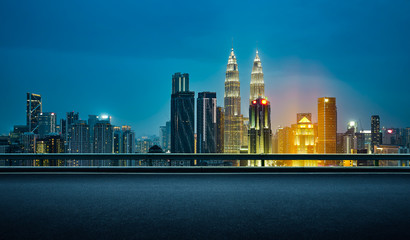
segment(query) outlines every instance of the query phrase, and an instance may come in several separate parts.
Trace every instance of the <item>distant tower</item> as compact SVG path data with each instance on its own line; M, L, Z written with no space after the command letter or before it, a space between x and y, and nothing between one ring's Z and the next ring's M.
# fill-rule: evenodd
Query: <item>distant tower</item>
M337 117L336 98L332 97L323 97L318 99L318 134L317 153L336 153L336 149Z
M224 151L224 114L223 107L217 107L217 111L216 115L217 121L217 138L216 142L217 148L217 153L223 153Z
M194 153L195 149L194 130L194 107L194 92L189 91L189 74L175 73L172 77L171 111L171 153Z
M42 111L42 102L41 95L32 93L27 93L26 114L26 120L29 132L32 132L36 134L38 133L38 129L39 115Z
M371 116L371 152L374 153L374 146L380 145L381 143L382 135L381 137L380 124L380 119L379 115L375 115Z
M262 69L261 61L258 54L258 51L256 51L256 55L254 61L251 75L250 90L250 105L252 105L252 101L259 98L259 97L264 98L265 98L264 84L264 75Z
M248 153L272 153L272 132L271 128L270 107L270 102L263 98L259 97L251 102L249 109L249 136Z
M79 120L72 124L71 125L71 152L74 153L90 153L91 151L90 146L90 133L89 126L85 120Z
M197 100L197 153L216 153L216 146L217 128L216 123L217 119L216 112L217 105L216 92L199 92Z
M56 133L56 114L51 112L47 112L43 113L43 112L39 114L38 119L38 132L41 138L43 138L47 135L51 133Z
M232 49L228 61L225 82L224 105L225 116L224 133L224 153L239 153L240 151L242 135L242 126L243 124L241 112L241 106L240 87L238 66L235 54L233 48Z

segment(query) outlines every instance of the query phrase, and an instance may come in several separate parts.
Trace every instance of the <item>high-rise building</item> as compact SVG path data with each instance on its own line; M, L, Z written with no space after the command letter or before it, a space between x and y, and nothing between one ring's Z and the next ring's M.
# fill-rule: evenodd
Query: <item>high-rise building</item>
M217 107L216 117L217 123L217 132L216 141L217 149L217 153L223 153L224 151L224 112L222 107Z
M108 120L101 120L94 125L94 153L113 153L113 127Z
M226 73L225 83L224 104L225 123L224 126L224 153L240 153L241 142L242 138L242 130L243 122L241 112L241 106L240 87L238 66L235 54L233 48L232 49L228 61ZM237 165L236 160L232 164Z
M374 115L372 116L371 117L371 152L374 153L374 146L381 145L382 143L382 135L380 127L380 119L379 115Z
M189 76L187 73L183 74L179 73L175 73L172 77L172 84L171 107L171 153L194 153L195 149L194 130L194 112L195 107L194 104L194 92L189 91Z
M259 97L251 102L249 109L249 136L248 153L272 153L272 135L270 113L270 102L264 98Z
M315 139L314 126L312 122L312 114L310 113L297 113L297 121L296 128L294 133L294 137L295 153L314 153L315 147Z
M43 113L43 112L39 114L38 119L38 133L40 136L42 138L51 133L56 133L56 120L57 118L55 113L51 112L47 112Z
M254 60L253 65L251 76L250 89L250 105L252 105L252 101L259 98L265 98L264 83L264 75L262 69L261 61L258 54L258 51L256 51L256 55Z
M79 115L78 111L76 114L73 110L73 112L67 112L66 115L65 128L66 128L64 137L65 151L67 153L71 153L71 140L70 142L72 135L72 125L74 122L79 120Z
M78 120L71 124L71 140L70 138L71 144L70 142L71 148L71 153L89 153L91 152L90 145L90 132L89 127L86 121L84 120Z
M337 117L336 98L332 97L323 97L318 99L318 136L317 149L317 153L336 153L336 147Z
M217 105L216 92L199 92L197 100L197 153L216 153L217 127L216 125L217 121L217 116L216 111Z
M130 126L122 126L122 153L135 153L136 150L135 135L134 131L132 131Z
M41 95L32 93L27 93L26 114L27 125L29 129L29 132L32 132L36 134L38 133L38 129L39 115L42 111L42 102Z
M169 121L167 121L165 125L166 126L160 126L160 133L159 135L160 139L160 143L161 149L165 152L169 152L171 148L171 122Z

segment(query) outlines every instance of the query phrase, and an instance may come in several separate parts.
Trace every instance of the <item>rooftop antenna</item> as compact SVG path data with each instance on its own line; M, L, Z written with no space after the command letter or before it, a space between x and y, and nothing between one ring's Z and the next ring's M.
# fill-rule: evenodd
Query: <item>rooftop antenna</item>
M232 50L233 48L233 38L232 36L231 45Z

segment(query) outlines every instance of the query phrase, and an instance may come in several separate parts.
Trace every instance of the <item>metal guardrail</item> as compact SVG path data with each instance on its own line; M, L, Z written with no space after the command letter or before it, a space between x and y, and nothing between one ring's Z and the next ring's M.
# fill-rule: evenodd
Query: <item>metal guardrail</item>
M59 154L29 154L25 153L23 154L0 154L0 160L79 160L158 160L237 160L292 160L296 161L301 160L369 160L373 161L386 160L410 160L410 154L218 154L214 153L210 154L178 153L173 153L169 154L165 153L147 153L125 154L91 154L93 153L69 154L65 153Z

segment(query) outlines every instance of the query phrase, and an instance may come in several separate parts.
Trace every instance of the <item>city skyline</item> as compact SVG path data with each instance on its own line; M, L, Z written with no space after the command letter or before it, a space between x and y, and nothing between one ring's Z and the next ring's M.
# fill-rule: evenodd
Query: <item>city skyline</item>
M380 115L382 127L408 127L410 112L401 110L409 107L405 85L410 74L409 61L409 34L406 28L410 22L410 17L407 13L410 3L401 1L395 3L381 2L365 4L311 2L302 4L261 2L258 6L250 7L242 3L234 4L210 2L199 10L194 4L182 1L177 4L165 4L168 8L160 9L152 16L134 14L142 7L151 10L156 9L156 4L125 2L119 6L104 2L91 13L81 10L74 1L72 6L51 2L45 5L32 3L18 4L11 1L0 2L2 20L11 24L1 25L0 52L2 88L2 110L8 117L0 120L0 134L8 134L14 125L25 123L24 96L29 91L43 96L43 112L54 112L60 117L71 111L79 112L83 120L89 114L108 114L113 117L113 125L131 125L138 135L158 134L158 128L169 120L171 75L176 72L188 72L191 77L191 89L196 92L209 91L217 93L218 106L223 106L224 73L232 39L240 69L241 93L241 111L247 116L250 77L256 44L263 62L266 96L271 103L272 129L291 124L297 112L316 112L316 99L325 96L337 97L338 101L338 132L346 131L344 123L355 120L362 124L363 129L370 129L370 115ZM169 22L163 21L173 10L187 9L186 15L172 18ZM237 19L237 26L225 27L231 18L244 13L248 14ZM183 29L185 36L177 40L172 37L179 28ZM155 96L156 106L141 103ZM161 15L165 16L144 25L147 20ZM313 123L317 121L317 114L312 114ZM212 20L208 17L214 11ZM253 19L260 19L256 25Z

